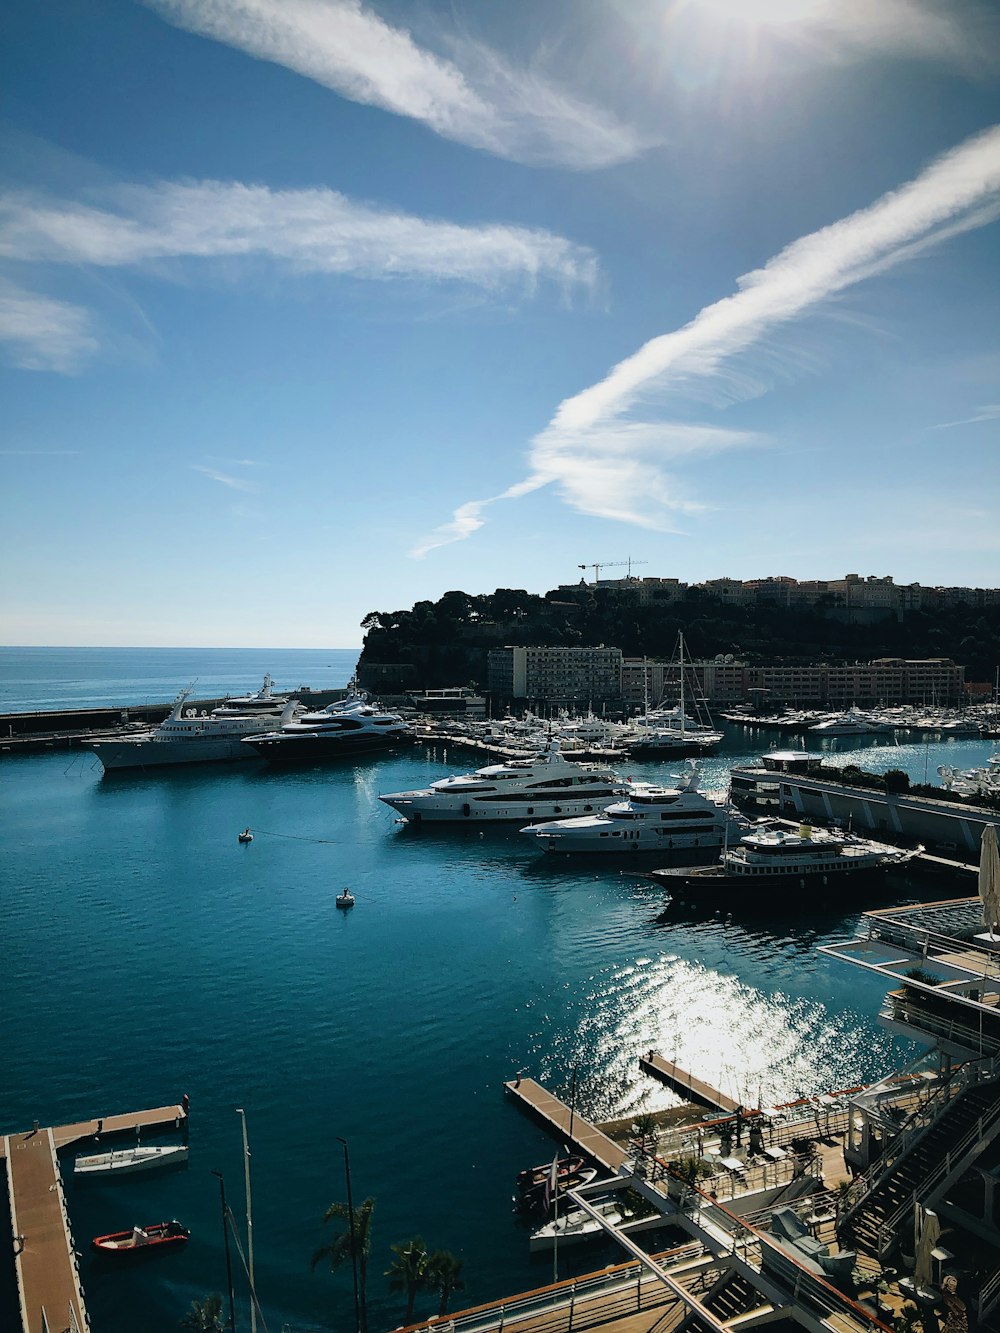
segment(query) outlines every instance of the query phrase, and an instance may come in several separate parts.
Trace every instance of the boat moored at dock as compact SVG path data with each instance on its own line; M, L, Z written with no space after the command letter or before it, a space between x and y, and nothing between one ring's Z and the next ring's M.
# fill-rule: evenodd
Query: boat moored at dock
M697 768L692 761L688 774L671 787L636 782L628 787L626 799L608 805L601 813L528 825L520 831L536 838L541 849L548 852L623 854L639 852L667 852L703 849L707 852L720 849L726 840L737 838L750 828L750 822L727 805L713 799L697 790Z
M626 783L609 769L582 763L563 754L559 742L553 741L539 754L481 768L472 773L447 777L433 782L429 788L380 795L379 799L413 822L518 821L528 818L555 819L562 815L587 814L601 809L628 788Z
M138 1146L91 1155L76 1157L73 1174L78 1177L106 1177L140 1173L167 1167L183 1165L188 1161L189 1149L187 1144Z
M270 693L270 677L266 677L264 687L256 695L229 702L207 713L187 704L193 689L180 691L167 718L155 729L89 741L86 746L97 755L106 771L149 768L200 762L244 761L254 756L241 741L276 725L290 722L298 705L295 700L278 700Z
M306 712L295 718L283 718L281 728L246 737L245 749L255 751L269 763L278 764L309 763L384 751L413 743L411 727L397 714L383 711L362 696L351 696L315 712Z
M736 893L750 900L760 891L766 891L768 903L783 892L800 897L813 886L821 888L846 882L869 884L874 877L904 866L923 851L922 847L904 850L849 834L832 833L802 824L796 832L765 824L724 849L718 863L708 866L660 869L650 873L674 894L707 897Z

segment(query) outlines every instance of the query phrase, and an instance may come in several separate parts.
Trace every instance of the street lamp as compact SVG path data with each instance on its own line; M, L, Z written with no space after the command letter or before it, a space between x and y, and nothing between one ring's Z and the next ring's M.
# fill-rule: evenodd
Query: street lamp
M219 1178L226 1264L229 1301L229 1321L230 1333L236 1333L235 1310L235 1303L231 1259L228 1232L228 1209L226 1201L223 1176L221 1172L213 1170L212 1174Z
M353 1276L354 1301L355 1313L355 1333L360 1333L361 1325L358 1262L356 1242L355 1219L353 1204L348 1144L343 1137L335 1136L343 1146L344 1154L350 1236L350 1242Z

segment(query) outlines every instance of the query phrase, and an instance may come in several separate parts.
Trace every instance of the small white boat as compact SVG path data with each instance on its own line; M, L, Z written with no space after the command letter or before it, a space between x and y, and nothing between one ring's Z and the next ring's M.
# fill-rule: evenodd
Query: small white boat
M601 1224L588 1213L578 1208L573 1208L562 1215L531 1232L529 1240L529 1251L533 1253L552 1248L557 1242L561 1249L565 1244L579 1243L606 1234ZM608 1200L593 1203L594 1207L609 1224L618 1227L632 1214L615 1200Z
M189 1149L187 1144L153 1146L138 1146L75 1158L74 1174L80 1176L102 1176L131 1174L185 1163L188 1159Z
M345 910L354 906L355 902L355 896L345 887L340 894L337 895L335 902L337 908Z

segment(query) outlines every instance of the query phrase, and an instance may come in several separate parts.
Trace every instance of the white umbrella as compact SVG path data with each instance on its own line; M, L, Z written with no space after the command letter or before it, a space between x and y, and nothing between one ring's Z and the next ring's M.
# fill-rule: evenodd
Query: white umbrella
M997 825L989 824L984 829L982 837L978 883L980 900L982 904L983 923L987 931L997 935L1000 921L1000 854L998 850Z

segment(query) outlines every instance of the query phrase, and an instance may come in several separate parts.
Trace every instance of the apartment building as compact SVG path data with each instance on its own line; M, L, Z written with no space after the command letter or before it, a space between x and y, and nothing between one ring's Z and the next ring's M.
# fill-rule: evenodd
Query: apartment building
M620 648L595 647L531 646L510 646L490 650L488 654L488 689L491 694L506 699L518 699L585 706L622 698L622 657Z

